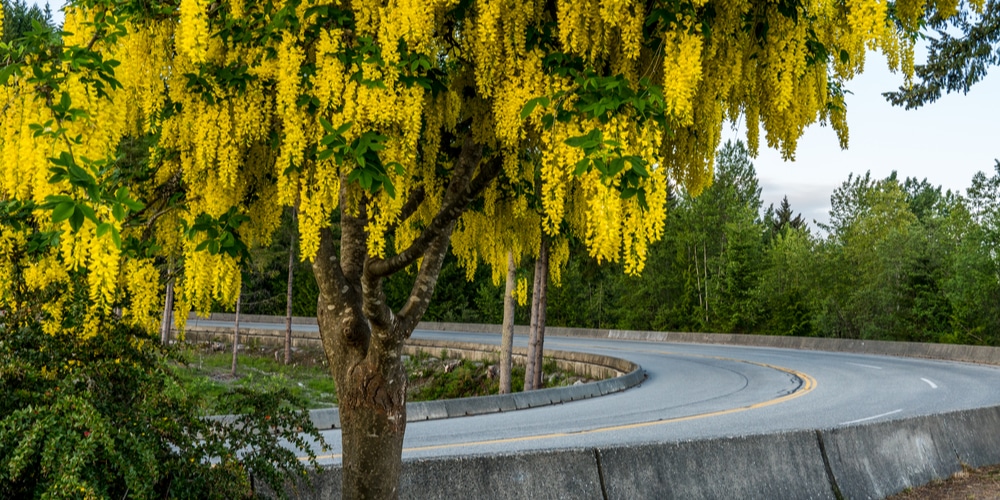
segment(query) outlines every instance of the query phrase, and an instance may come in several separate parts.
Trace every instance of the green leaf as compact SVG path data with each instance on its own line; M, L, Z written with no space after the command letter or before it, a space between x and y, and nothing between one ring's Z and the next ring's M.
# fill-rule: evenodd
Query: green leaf
M630 187L622 190L621 194L621 198L624 199L628 199L636 195L637 193L637 189L635 188Z
M608 171L607 176L615 176L624 169L625 161L622 157L618 157L611 160Z
M640 176L643 177L648 177L649 173L645 166L646 162L641 157L635 156L627 156L626 158L632 166L632 170Z
M122 204L118 203L114 203L112 209L112 213L115 219L122 222L125 218L125 213Z
M125 198L127 199L121 200L123 204L131 210L135 212L143 210L145 206L142 202L134 200L129 199Z
M122 246L122 242L120 234L117 228L113 227L111 229L111 236L116 248L120 250Z
M577 161L576 167L573 173L577 176L581 175L589 170L590 164L590 159L584 156L578 163Z
M52 218L52 223L58 223L68 219L72 216L75 210L76 206L75 202L71 201L67 202L58 203L53 211Z
M10 64L0 69L0 85L6 85L6 84L10 77L16 73L19 73L19 64Z
M325 118L321 116L320 115L319 120L322 126L327 133L332 134L333 134L335 129L334 128L330 122Z
M520 117L523 120L529 117L534 110L538 105L542 105L544 107L548 107L550 103L549 97L540 97L538 98L530 99L521 110Z
M208 246L211 241L212 240L206 240L196 246L195 251L197 252L205 250Z
M103 237L109 230L114 227L109 223L102 223L97 226L96 233L97 237Z
M73 231L73 232L77 232L81 228L85 218L83 211L76 207L69 218L70 225Z
M96 224L100 221L97 219L95 211L89 206L81 203L77 205L78 209L82 212L85 217L90 220Z

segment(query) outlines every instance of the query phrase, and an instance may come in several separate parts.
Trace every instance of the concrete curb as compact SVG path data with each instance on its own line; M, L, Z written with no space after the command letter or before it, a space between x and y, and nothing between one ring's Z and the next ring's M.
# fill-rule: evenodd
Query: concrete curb
M554 359L561 368L587 374L593 377L615 377L572 386L549 388L517 393L445 400L407 403L407 422L442 419L512 411L564 403L601 396L635 387L645 380L645 373L639 365L623 359L584 353L545 350L545 356ZM499 354L499 347L495 346L460 342L442 341L410 340L404 348L405 354L414 355L419 351L431 350L437 352L444 351L469 359L485 359L496 358ZM309 410L310 418L317 429L323 430L340 428L339 408ZM515 349L515 361L523 361L526 354L526 349Z

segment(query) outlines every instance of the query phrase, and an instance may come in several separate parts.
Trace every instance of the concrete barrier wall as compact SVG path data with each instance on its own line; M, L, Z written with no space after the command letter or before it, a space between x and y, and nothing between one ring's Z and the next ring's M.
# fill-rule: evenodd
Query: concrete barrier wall
M1000 347L846 339L807 337L677 332L662 332L554 327L546 327L546 335L644 341L719 344L812 350L936 359L996 365L1000 365ZM418 330L475 332L500 334L500 325L433 322L420 322ZM189 321L190 338L199 340L224 339L231 334L231 329L202 329L197 326L198 318L192 315ZM241 335L246 335L268 345L283 345L284 338L283 332L273 330L241 329ZM293 345L319 344L319 332L293 332ZM284 324L284 317L241 315L241 321L247 323L267 323ZM234 314L213 313L209 319L221 321L233 321ZM316 318L294 317L293 324L316 325ZM524 325L516 325L515 335L527 335L528 327Z
M474 456L404 461L400 498L425 499L483 498L654 499L877 499L938 479L947 478L966 465L977 466L1000 463L1000 406L824 430L808 430L705 440L483 456ZM340 468L325 467L313 472L311 488L303 485L288 490L292 498L309 499L340 498Z

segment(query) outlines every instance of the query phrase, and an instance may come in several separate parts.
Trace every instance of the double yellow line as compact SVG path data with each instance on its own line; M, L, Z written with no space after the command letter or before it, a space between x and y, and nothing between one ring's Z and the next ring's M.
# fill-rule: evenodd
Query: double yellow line
M767 364L729 358L678 353L661 351L661 354L690 357L699 357L718 360L746 363L787 373L801 380L801 386L791 393L769 400L750 405L674 418L629 424L611 426L572 432L562 432L512 438L497 439L415 447L403 449L403 454L408 453L453 448L459 448L523 442L563 437L628 430L669 424L732 414L779 404L792 400L810 393L817 385L816 379L806 373L788 368ZM315 457L319 460L342 458L342 454L330 454Z

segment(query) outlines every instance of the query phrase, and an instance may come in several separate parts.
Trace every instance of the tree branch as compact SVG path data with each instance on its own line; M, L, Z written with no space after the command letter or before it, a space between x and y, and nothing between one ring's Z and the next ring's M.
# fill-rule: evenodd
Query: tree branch
M312 264L316 280L321 296L325 296L326 302L331 304L344 303L351 294L351 289L343 273L334 244L334 237L330 228L322 228L320 232L320 243Z
M403 269L424 255L439 236L447 232L450 237L449 229L468 206L496 177L502 169L499 159L495 159L481 166L478 175L470 181L469 179L482 158L482 146L474 143L470 137L466 139L441 208L430 224L410 246L398 254L387 259L373 260L366 270L376 276L385 277Z
M450 237L456 221L452 221L431 243L425 253L419 272L407 301L398 315L399 327L404 339L409 337L419 321L427 310L437 282L444 259L447 253L450 242Z
M382 284L383 278L366 271L373 259L366 260L366 268L362 274L361 281L363 300L363 304L362 309L365 316L371 322L374 329L385 331L392 331L396 318L391 309L386 302L386 298Z
M402 208L397 221L389 226L390 231L395 229L402 223L409 219L417 210L425 199L425 190L423 186L420 186L411 191L408 199Z
M341 266L347 282L353 284L358 284L365 269L367 257L367 238L366 227L367 223L366 204L364 197L359 201L358 216L352 216L348 212L346 191L348 182L342 178L341 185L340 201L341 219Z

